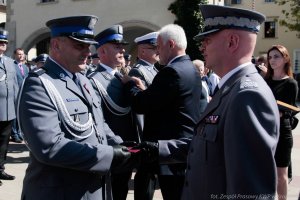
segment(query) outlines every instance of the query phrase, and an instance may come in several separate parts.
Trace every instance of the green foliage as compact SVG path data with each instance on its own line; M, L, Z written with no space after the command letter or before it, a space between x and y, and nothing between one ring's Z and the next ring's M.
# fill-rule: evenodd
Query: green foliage
M282 12L284 15L283 19L279 19L279 24L286 27L291 31L296 31L297 33L297 35L300 39L300 0L277 0L274 2L280 6L282 5L289 4L290 6L290 10L282 10Z
M187 38L188 45L187 48L187 53L191 58L192 60L196 59L200 59L203 57L202 56L199 50L199 44L196 43L193 39L194 36L198 34L200 30L202 30L203 25L203 21L202 16L199 10L199 4L208 4L207 0L176 0L169 6L168 10L169 10L178 18L173 22L178 25L182 26L185 31Z

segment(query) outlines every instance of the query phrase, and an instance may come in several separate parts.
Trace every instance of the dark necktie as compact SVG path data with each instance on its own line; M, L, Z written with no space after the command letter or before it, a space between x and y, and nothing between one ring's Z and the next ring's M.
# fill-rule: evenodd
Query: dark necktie
M79 89L81 89L80 84L80 82L76 75L77 74L73 74L72 80L73 80Z
M212 96L214 96L217 92L219 90L219 86L217 84L213 92L213 94Z

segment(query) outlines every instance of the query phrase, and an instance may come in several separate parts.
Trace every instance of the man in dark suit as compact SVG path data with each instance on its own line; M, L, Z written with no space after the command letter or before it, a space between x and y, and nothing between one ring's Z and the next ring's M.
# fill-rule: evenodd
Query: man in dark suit
M81 72L85 69L88 56L90 44L95 44L93 30L98 18L94 16L74 16L50 20L46 24L51 30L50 51L44 67L35 69L29 73L19 94L18 105L18 119L20 123L20 128L30 151L30 160L24 179L21 199L26 200L55 200L72 200L76 199L87 200L111 199L110 173L128 168L133 160L131 154L126 147L117 144L123 142L121 138L113 134L104 120L101 108L101 102L96 95L90 82Z
M16 178L8 174L4 171L5 169L4 165L5 163L7 153L7 149L9 142L9 138L11 133L13 120L16 118L15 109L15 100L16 100L19 87L18 86L15 66L14 61L10 58L4 55L5 50L6 52L8 41L8 32L5 30L0 30L0 179L5 180L12 180ZM0 186L2 183L0 180Z
M204 32L200 33L194 38L198 41L202 40L200 49L204 56L206 65L222 78L218 84L219 89L215 94L202 115L196 128L196 132L190 144L185 183L182 199L187 200L212 199L274 199L276 188L276 168L274 156L279 134L279 114L275 99L271 90L250 61L253 54L260 26L265 20L265 16L257 12L224 6L206 5L201 5L200 10L204 18Z
M95 70L86 76L91 80L91 82L95 90L98 97L101 101L105 120L114 133L119 136L125 141L139 141L139 136L137 130L137 126L132 114L131 108L128 101L125 97L125 92L124 87L120 80L114 76L118 72L118 67L124 60L124 55L125 51L124 46L128 44L123 38L123 27L120 25L115 25L104 30L96 35L95 39L98 43L96 46L98 55L100 59L100 63ZM114 200L125 200L128 192L128 182L131 178L132 170L122 173L112 174L112 189Z
M187 45L185 33L181 26L170 24L163 27L159 32L157 40L157 46L159 54L160 64L165 65L158 73L155 77L151 85L144 91L140 79L130 77L124 77L123 80L127 89L133 110L138 113L145 115L143 137L144 140L153 142L153 146L159 147L159 153L173 152L174 158L166 163L166 159L162 156L159 160L160 164L152 164L152 169L158 176L159 183L164 200L173 200L180 199L184 181L184 176L186 168L186 151L187 143L191 138L193 134L194 128L200 117L200 111L201 79L189 57L185 52ZM165 141L173 140L171 145L165 146ZM180 148L184 146L184 151Z
M25 63L26 61L24 50L22 48L18 48L14 50L14 60L16 71L18 84L20 88L22 84L25 77L27 77L29 70ZM17 119L14 119L13 121L13 125L11 135L11 141L15 142L16 143L21 143L23 139L19 129Z

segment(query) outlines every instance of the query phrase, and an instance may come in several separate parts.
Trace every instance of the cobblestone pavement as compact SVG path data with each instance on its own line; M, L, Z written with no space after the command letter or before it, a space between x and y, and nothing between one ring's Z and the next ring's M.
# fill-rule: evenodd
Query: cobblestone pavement
M3 184L0 188L0 200L20 200L20 196L22 187L22 182L29 160L29 153L27 148L24 143L20 144L12 143L12 141L9 145L9 149L6 167L6 172L16 176L16 179L12 181L8 181L2 180ZM298 200L298 196L300 191L300 124L293 132L294 138L294 147L292 153L293 175L293 181L289 184L288 193L288 200ZM133 196L132 181L131 179L130 186L130 190L128 194L127 200L133 200ZM161 195L159 188L155 193L154 200L161 200L163 199ZM296 116L300 119L300 113Z

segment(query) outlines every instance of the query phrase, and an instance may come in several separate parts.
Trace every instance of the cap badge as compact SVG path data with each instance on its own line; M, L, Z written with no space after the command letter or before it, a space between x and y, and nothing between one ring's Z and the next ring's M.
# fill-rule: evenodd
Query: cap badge
M91 18L88 26L89 29L94 29L95 25L97 21L97 18Z

